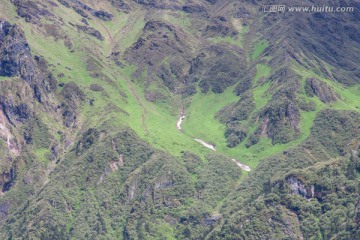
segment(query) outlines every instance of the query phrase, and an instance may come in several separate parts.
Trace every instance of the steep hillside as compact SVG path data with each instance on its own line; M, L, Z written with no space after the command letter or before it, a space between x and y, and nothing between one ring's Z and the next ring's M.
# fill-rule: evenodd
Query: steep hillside
M319 0L315 5L352 6L353 12L303 12L265 13L258 1L176 0L135 0L0 0L0 239L357 239L360 234L360 138L360 57L359 2ZM285 6L299 6L298 1L287 1ZM301 6L313 6L313 1L302 1Z

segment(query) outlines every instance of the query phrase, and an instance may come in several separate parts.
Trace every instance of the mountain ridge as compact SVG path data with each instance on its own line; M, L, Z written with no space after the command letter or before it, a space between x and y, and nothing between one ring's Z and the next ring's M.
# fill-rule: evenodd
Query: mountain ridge
M257 1L78 1L4 0L0 17L0 47L0 177L0 217L1 238L8 239L302 239L356 239L359 233L359 108L360 96L358 68L359 5L350 1L320 1L324 4L354 5L354 13L263 13ZM193 140L199 139L215 147L215 153ZM250 172L243 171L232 158L250 167ZM184 115L180 132L176 121ZM285 4L297 4L296 0Z

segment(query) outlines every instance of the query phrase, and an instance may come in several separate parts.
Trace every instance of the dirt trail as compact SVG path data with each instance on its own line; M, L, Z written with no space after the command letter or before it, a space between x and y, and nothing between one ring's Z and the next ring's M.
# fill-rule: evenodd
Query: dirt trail
M128 34L129 30L137 20L138 18L137 16L134 21L133 19L130 24L127 23L121 30L121 34L122 36L126 36Z
M142 103L140 98L139 95L138 95L133 87L134 86L129 85L130 90L132 94L135 98L139 106L141 107L142 111L141 117L142 119L142 127L145 133L145 135L149 135L149 133L147 127L145 123L146 114L146 112L147 114L146 109Z
M142 15L137 13L138 14L131 15L128 20L124 27L120 30L122 31L117 32L115 35L116 38L119 39L119 42L125 38L128 38L129 31L133 29L136 23L138 22ZM122 51L125 51L127 49L122 49ZM129 45L128 47L130 47ZM118 35L120 36L117 36Z
M141 101L133 86L132 87L130 82L129 85L129 87L132 94L135 98L139 106L141 107L142 111L142 127L146 135L150 134L149 133L145 123L146 110ZM106 31L108 35L109 41L109 47L110 45L109 53L107 57L110 57L113 50L114 45L113 38L109 30L104 23L100 20L97 21L100 23L100 24ZM125 29L124 30L123 28L122 33L124 33ZM125 26L127 32L128 31L126 27Z
M113 50L113 40L112 35L111 35L109 30L106 26L101 20L97 20L100 24L105 30L107 33L109 40L109 48L110 46L109 52L107 56L108 57L110 57Z

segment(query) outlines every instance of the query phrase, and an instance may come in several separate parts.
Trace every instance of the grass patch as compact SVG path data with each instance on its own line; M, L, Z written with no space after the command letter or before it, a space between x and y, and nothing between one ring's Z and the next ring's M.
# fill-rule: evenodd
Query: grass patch
M332 108L340 110L347 110L360 111L360 89L358 85L356 85L349 87L345 86L338 82L319 76L312 71L305 69L301 67L294 67L293 70L297 73L302 76L303 88L307 78L315 77L320 80L331 86L333 91L335 91L340 95L341 99L337 100L336 102L330 103L326 106ZM325 107L325 105L315 96L311 99L318 102L318 104L322 104Z
M270 99L271 97L270 95L266 95L266 91L270 88L270 82L268 82L264 84L255 88L253 91L253 97L256 105L256 109L260 109L265 106Z
M76 80L76 84L83 83L90 83L92 79L86 71L84 58L79 53L77 54L70 52L70 50L65 47L61 41L54 41L46 37L40 37L36 34L34 35L31 29L27 25L24 29L25 33L30 45L31 49L40 55L45 56L47 61L52 64L56 66L56 70L55 74L61 72L70 78L62 78L61 81L66 81Z
M224 136L225 126L218 121L215 117L216 113L221 109L227 105L238 100L238 96L237 96L232 92L232 88L229 88L220 95L211 92L206 94L198 93L192 97L192 101L188 110L187 111L188 115L183 124L184 130L186 134L190 136L195 138L199 138L203 140L217 145L217 148L222 147L226 145L226 141Z
M34 152L35 155L37 160L43 164L45 164L49 162L50 161L49 156L50 158L51 154L49 150L50 149L44 148L38 148L40 149L35 149Z
M180 12L179 12L175 14L170 11L169 12L162 15L163 19L167 21L176 26L179 25L185 27L186 29L190 29L191 27L191 23L186 13Z
M271 97L270 95L266 95L266 91L270 88L270 82L267 82L254 88L252 92L253 92L253 96L256 106L257 110L265 106L270 99ZM262 78L266 78L270 75L271 67L268 66L264 64L258 64L257 63L256 68L257 69L254 81L258 84L259 79Z
M0 81L5 81L11 79L8 77L0 76Z
M115 41L122 52L123 52L134 44L140 36L145 25L145 21L142 16L141 12L132 15L124 14L120 14L115 17L114 21L106 22L107 26L109 30L114 35L112 36L114 43Z
M160 222L159 222L155 225L156 227L157 232L160 238L158 239L161 239L176 240L174 232L174 229L170 224L163 221L162 221Z
M227 36L225 37L217 37L209 38L210 41L214 44L222 43L226 43L237 46L241 48L243 47L242 39L238 37L232 38L234 37Z
M257 59L266 48L267 46L268 48L269 44L267 41L261 41L257 43L256 43L254 47L253 53L252 54L252 58L253 60L257 60Z
M180 156L182 151L187 150L198 153L204 151L198 151L198 144L188 136L180 132L175 126L179 116L169 109L157 104L146 101L143 97L142 87L136 85L135 89L145 110L134 110L133 115L140 120L134 119L131 115L130 118L129 125L136 130L138 134L157 147L176 156ZM129 105L126 109L135 109L138 103L135 99L131 100L132 96L129 100ZM148 132L146 133L143 128L141 120L144 116L144 124Z
M256 84L259 80L259 79L264 77L265 78L269 76L271 71L271 67L265 64L257 64L256 67L257 72L256 70L255 80L254 78Z

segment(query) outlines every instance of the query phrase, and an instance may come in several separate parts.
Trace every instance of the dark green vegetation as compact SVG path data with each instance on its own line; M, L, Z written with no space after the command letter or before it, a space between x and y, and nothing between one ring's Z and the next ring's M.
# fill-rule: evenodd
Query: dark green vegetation
M261 7L256 1L181 0L177 1L88 0L1 0L0 19L0 239L360 239L360 87L360 23L359 4L352 1L316 1L319 6L354 6L354 13L299 13L267 14L260 11ZM213 152L192 139L201 139L215 146L217 151ZM251 166L251 173L245 173L233 160ZM181 112L186 116L180 131L175 127ZM295 1L287 1L286 5L300 5ZM309 1L302 1L301 5L315 5Z

